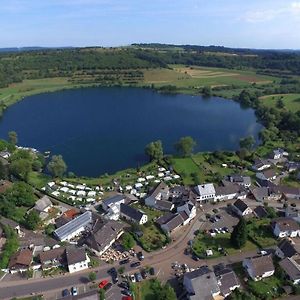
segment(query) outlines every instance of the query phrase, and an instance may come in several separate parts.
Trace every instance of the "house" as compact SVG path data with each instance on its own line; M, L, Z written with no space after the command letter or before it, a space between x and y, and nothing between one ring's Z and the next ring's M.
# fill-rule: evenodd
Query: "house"
M269 169L258 173L256 173L256 178L260 179L261 180L273 181L277 178L277 174L276 174L275 170L271 169Z
M55 267L64 266L65 264L65 247L59 247L46 251L41 252L38 256L39 260L40 264L41 262L41 267L43 270L47 270L52 268Z
M0 151L0 157L5 159L6 161L11 155L12 154L8 151Z
M246 216L252 214L252 209L243 201L239 199L237 200L236 200L232 206L233 211L239 216Z
M109 209L113 206L118 206L116 207L120 208L120 204L123 203L127 202L127 197L125 195L121 194L117 194L117 195L111 197L103 200L102 203L102 207L105 212L109 211Z
M288 217L293 219L297 222L300 222L300 210L296 208L289 206L288 205L285 209L285 217Z
M145 205L159 209L159 207L165 208L164 207L164 203L159 202L158 207L157 206L157 201L164 201L168 200L169 196L170 193L169 188L164 182L160 182L152 191L149 195L149 196L145 198ZM172 210L170 209L162 209L165 210Z
M286 163L285 166L286 170L290 173L296 171L300 169L300 162L296 162L290 161Z
M188 294L187 298L191 300L211 300L220 295L220 288L218 284L218 281L215 275L211 270L204 266L191 272L184 273L183 284Z
M77 242L79 246L86 245L95 255L100 256L108 249L109 249L114 242L121 237L124 232L123 230L125 226L123 223L116 221L111 220L103 222L97 220L93 227L91 231L87 233L87 235Z
M215 201L216 192L213 184L212 183L208 183L208 184L197 185L195 188L195 191L197 195L197 201L202 202L208 202L211 200Z
M34 208L37 212L49 212L49 211L53 206L52 202L51 201L48 196L44 195L43 197L36 201Z
M171 201L163 200L156 200L155 206L154 207L159 210L165 211L169 211L173 210L174 206L174 205Z
M278 244L275 251L276 256L282 259L287 257L291 257L298 256L298 255L300 252L300 244L298 243L293 242L293 240L291 239L283 238Z
M187 221L188 219L187 223L189 222L196 217L196 206L191 202L187 202L182 205L177 207L177 211L178 213L183 212L188 216ZM184 215L183 216L185 219Z
M216 186L215 189L215 199L216 201L220 201L231 200L235 198L244 199L246 198L246 194L247 194L245 190L243 190L243 187L239 185L231 183L228 183L224 186Z
M220 290L222 296L227 297L231 294L231 292L235 290L236 288L240 288L240 284L236 275L234 271L230 269L226 268L223 269L216 274Z
M234 175L230 175L225 178L225 183L226 181L243 186L247 188L251 186L251 178L248 176L244 176L237 174L232 174Z
M274 274L275 270L273 262L271 255L266 255L264 256L258 256L244 259L242 264L248 274L254 281L258 281L264 278L270 277Z
M254 215L258 218L260 219L265 218L268 216L268 212L267 211L264 207L265 206L257 206L253 211Z
M54 235L58 240L63 241L69 241L73 238L77 236L82 232L85 231L87 226L92 223L92 213L89 211L84 212L84 213L73 219L64 225L60 227L54 231Z
M271 165L269 161L267 160L262 159L259 159L255 160L253 165L252 166L252 170L257 171L255 172L262 171L271 167Z
M173 214L171 218L166 221L165 223L161 224L161 228L165 233L170 234L183 225L184 221L184 220L180 213L176 213L178 214Z
M287 257L278 263L287 276L289 280L290 280L294 283L292 284L299 284L300 282L300 267L296 261L293 258Z
M271 225L272 225L273 234L277 237L281 238L286 237L296 237L300 236L300 227L298 223L294 220L291 218L279 218L275 220L274 220Z
M88 269L88 265L90 261L90 260L85 251L83 248L78 248L70 247L66 249L66 262L69 272L72 273Z
M256 201L261 202L262 202L270 200L275 200L273 201L279 200L282 196L281 192L278 190L277 186L269 185L265 184L267 185L265 186L254 187L250 188L251 193Z
M278 148L279 149L274 149L270 155L270 158L276 160L282 159L284 157L289 155L288 152L285 151L285 150Z
M13 254L10 258L10 260L8 266L9 269L11 273L15 273L19 271L19 272L23 272L27 271L30 267L31 263L32 263L33 253L31 250L27 249L22 249Z
M282 193L285 199L287 199L300 200L300 188L285 186L279 185L281 186L278 186L279 189Z
M0 224L3 226L7 226L13 229L14 230L15 230L19 237L23 236L24 234L21 229L20 225L14 221L7 218L1 216L0 219Z
M121 203L120 208L120 216L130 221L131 222L137 223L141 225L146 223L148 221L148 217L145 213L140 210L135 209L135 208L125 204Z

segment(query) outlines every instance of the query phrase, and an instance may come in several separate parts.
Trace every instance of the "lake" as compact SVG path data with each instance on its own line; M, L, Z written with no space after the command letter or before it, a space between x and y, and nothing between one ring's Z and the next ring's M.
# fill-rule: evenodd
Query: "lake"
M7 138L7 132L12 130L17 131L20 145L34 147L41 151L51 151L51 154L62 154L68 166L68 170L83 176L95 176L105 173L112 173L118 170L130 167L135 167L146 162L147 158L144 154L144 148L149 142L160 139L164 144L165 153L174 153L174 143L182 136L191 136L199 143L194 151L237 150L240 138L251 134L257 138L258 134L262 127L257 121L253 110L241 108L239 104L233 101L213 97L206 99L199 96L161 94L149 89L112 87L114 88L87 88L61 91L52 93L35 95L27 98L8 108L5 112L0 122L0 138Z

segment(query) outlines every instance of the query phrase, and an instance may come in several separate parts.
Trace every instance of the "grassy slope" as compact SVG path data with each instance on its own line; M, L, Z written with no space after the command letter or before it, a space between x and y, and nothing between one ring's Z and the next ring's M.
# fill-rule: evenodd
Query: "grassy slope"
M287 109L294 112L300 110L300 94L279 94L275 95L271 95L265 96L260 98L263 102L265 106L270 107L276 107L277 101L281 98Z

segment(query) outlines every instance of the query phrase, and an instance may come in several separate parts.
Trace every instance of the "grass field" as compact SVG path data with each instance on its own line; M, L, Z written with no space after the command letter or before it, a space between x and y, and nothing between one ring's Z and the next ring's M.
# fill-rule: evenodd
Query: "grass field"
M277 103L277 102L280 98L283 101L285 108L293 112L298 111L300 110L300 94L278 94L276 95L270 95L261 97L260 100L263 101L264 105L268 107L276 107Z
M156 294L155 289L154 289L156 285L153 284L153 280L145 280L145 281L138 283L137 283L133 285L134 295L135 296L134 299L137 300L156 300Z

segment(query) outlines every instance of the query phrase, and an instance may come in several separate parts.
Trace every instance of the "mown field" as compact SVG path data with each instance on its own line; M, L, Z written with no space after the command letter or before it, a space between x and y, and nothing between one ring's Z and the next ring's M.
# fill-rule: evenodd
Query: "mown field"
M298 111L300 110L300 94L278 94L274 95L270 95L261 97L260 100L263 101L263 104L268 107L277 107L277 104L280 99L282 100L284 104L284 108L285 108L293 112Z

